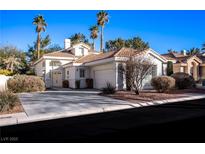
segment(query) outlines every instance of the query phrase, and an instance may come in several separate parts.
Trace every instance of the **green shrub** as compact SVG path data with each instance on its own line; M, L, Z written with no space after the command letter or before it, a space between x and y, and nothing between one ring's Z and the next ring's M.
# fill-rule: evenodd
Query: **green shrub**
M45 90L45 86L44 82L41 78L36 76L20 75L15 75L14 77L8 80L7 85L8 85L8 89L15 93L26 92L30 92L43 91Z
M63 88L69 88L69 81L68 80L64 80L63 83Z
M180 72L176 73L175 72L172 76L176 81L176 88L181 89L186 89L195 87L196 85L194 78L190 75L186 73Z
M169 61L167 63L167 75L170 76L173 74L173 62Z
M76 80L75 83L77 89L80 89L80 80Z
M159 92L166 92L175 87L175 79L171 77L167 76L158 76L160 77L155 77L151 80L151 84L154 88L156 90Z
M12 76L11 75L13 74L11 71L4 69L0 69L0 75Z
M106 87L102 88L102 93L105 94L114 94L116 91L116 89L111 83L107 82L106 85Z
M93 79L86 79L86 87L89 88L93 88Z
M0 112L8 111L12 109L16 104L20 102L18 96L13 93L8 91L3 91L5 92L0 92Z

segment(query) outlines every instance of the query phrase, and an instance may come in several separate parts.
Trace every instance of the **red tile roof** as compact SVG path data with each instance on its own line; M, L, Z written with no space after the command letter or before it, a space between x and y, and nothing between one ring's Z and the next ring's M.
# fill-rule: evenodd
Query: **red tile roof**
M69 57L74 58L75 57L71 52L63 50L64 51L58 51L45 54L43 55L45 56L58 57Z
M91 54L80 58L75 61L74 63L83 63L92 62L93 61L100 60L113 57L116 52L108 52L104 53L102 52L98 54Z
M130 48L123 48L125 47L121 48L120 50L116 51L111 51L103 53L104 52L102 52L98 54L92 54L82 57L75 61L73 62L76 63L82 63L93 62L93 61L105 59L113 57L130 57L140 53L140 54L144 53L144 51L140 51Z

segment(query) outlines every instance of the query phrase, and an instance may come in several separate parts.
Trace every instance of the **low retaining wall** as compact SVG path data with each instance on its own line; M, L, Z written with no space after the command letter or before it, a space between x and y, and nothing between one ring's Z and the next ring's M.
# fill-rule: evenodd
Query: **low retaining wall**
M12 78L4 75L0 75L0 92L3 91L5 91L7 88L7 80L10 78Z

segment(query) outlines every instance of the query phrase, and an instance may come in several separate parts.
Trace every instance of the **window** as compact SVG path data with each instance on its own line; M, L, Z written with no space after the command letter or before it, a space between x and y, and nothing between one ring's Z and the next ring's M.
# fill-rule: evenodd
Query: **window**
M152 77L158 76L157 75L157 66L155 64L152 68Z
M84 48L79 48L80 49L80 53L83 57L84 55Z
M67 79L69 79L69 71L66 72Z
M180 68L180 72L184 72L184 67L182 65Z
M60 66L61 64L61 62L59 61L50 61L49 65L52 66Z
M85 76L85 70L84 69L80 69L80 78L84 78Z

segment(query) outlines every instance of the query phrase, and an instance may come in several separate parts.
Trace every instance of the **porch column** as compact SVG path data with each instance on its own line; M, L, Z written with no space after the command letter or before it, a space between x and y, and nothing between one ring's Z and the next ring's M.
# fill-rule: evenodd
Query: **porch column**
M119 75L118 70L119 63L117 61L115 67L116 65L115 70L116 73L114 74L116 74L115 79L116 83L115 81L116 85L116 90L119 90L118 83L118 79Z
M198 67L195 63L193 66L193 76L194 80L198 80Z
M126 82L126 73L123 73L123 90L126 90L127 89ZM126 64L124 62L123 67L125 70L126 68Z

